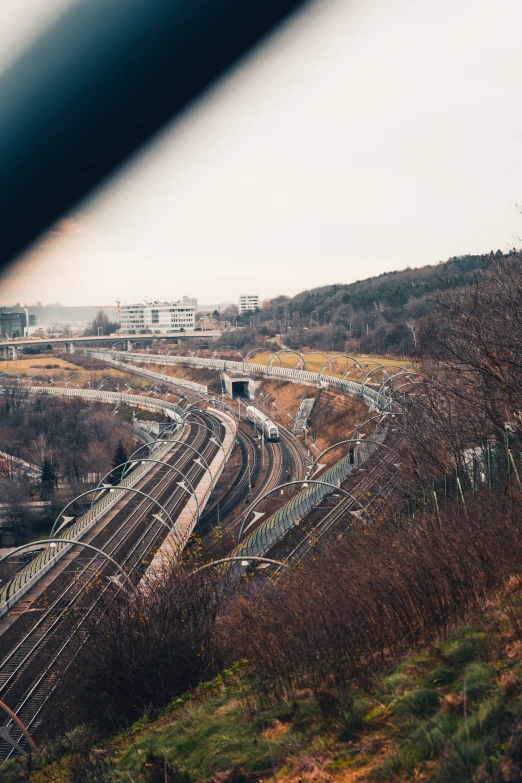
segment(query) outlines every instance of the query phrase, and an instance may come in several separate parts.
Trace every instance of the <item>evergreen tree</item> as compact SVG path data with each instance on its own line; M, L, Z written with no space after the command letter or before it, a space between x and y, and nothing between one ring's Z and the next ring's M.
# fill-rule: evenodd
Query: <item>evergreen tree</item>
M119 441L112 462L112 467L117 469L111 473L110 480L112 484L118 484L121 480L123 472L125 468L124 464L128 459L128 455L126 450L121 441Z
M52 463L49 458L45 458L42 463L41 476L41 493L42 499L47 500L52 498L57 481L57 476Z

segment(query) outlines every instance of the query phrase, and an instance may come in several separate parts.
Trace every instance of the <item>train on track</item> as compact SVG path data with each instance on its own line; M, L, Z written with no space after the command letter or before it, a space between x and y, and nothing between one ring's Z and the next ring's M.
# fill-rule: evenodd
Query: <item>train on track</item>
M262 429L267 439L271 441L279 441L279 430L272 420L264 413L253 406L248 406L246 410L248 417L253 421L254 425Z

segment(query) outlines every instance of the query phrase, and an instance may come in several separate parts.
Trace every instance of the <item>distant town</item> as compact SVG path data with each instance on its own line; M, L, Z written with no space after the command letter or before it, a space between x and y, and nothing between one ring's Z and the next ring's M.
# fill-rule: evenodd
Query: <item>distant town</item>
M237 303L227 302L214 305L198 305L197 299L186 295L176 301L146 301L130 304L123 304L119 301L110 306L64 306L59 304L47 305L38 304L26 306L18 304L13 306L0 308L0 338L4 340L20 340L26 338L47 338L87 336L91 334L109 334L121 332L127 334L169 334L175 332L220 330L237 327L237 319L250 313L254 314L259 311L261 304L258 294L241 295Z

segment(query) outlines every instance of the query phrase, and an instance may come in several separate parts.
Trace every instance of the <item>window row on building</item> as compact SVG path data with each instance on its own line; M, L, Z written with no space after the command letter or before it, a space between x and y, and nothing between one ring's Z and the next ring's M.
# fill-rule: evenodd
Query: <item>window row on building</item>
M179 331L189 331L195 328L195 306L187 304L187 302L159 302L155 301L121 306L121 332L126 334L151 333L161 334Z

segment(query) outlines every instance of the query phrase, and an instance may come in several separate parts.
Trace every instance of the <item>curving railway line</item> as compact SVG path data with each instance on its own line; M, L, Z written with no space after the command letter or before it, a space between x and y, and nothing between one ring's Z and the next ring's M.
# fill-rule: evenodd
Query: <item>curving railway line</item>
M15 605L0 628L0 696L14 711L37 739L44 735L46 715L55 686L53 675L58 669L69 665L87 638L87 620L95 616L100 603L110 592L125 589L113 564L77 546L72 547L58 565L27 594L26 600ZM260 443L253 437L246 423L236 431L241 456L239 470L228 487L221 478L219 508L215 502L200 519L201 526L213 527L220 519L231 541L239 530L244 512L234 518L234 513L247 497L255 499L291 479L299 481L307 475L308 461L306 451L284 427L279 427L280 441L264 443L265 471L261 467ZM388 451L381 459L371 462L342 482L350 489L353 498L339 497L333 492L326 495L334 505L328 509L317 506L270 549L281 559L293 564L303 559L315 543L340 525L353 524L353 513L363 504L369 509L393 489L393 455ZM168 533L168 528L154 517L156 509L151 500L126 495L82 539L102 549L123 567L134 584L139 581ZM164 506L175 522L190 498L187 488L179 486L181 474L165 465L156 465L135 485ZM223 441L225 428L217 417L192 405L193 424L189 428L186 442L202 453L204 463L209 464L221 446L210 437ZM177 444L162 459L182 472L193 486L198 484L206 470L202 462L195 462L194 453ZM9 728L15 741L24 748L26 740L11 720L4 720L3 728ZM0 738L0 760L10 757L15 751L8 742ZM376 404L368 389L363 388L363 396ZM349 394L354 391L348 382L343 382ZM298 377L315 374L292 371ZM209 555L217 544L209 543ZM248 532L254 534L259 522Z
M307 518L303 519L300 526L301 533L297 527L289 534L284 553L280 557L286 563L298 564L323 537L327 536L338 524L349 521L349 528L357 517L347 515L358 510L360 502L370 513L379 501L386 498L393 489L393 460L397 457L391 452L387 451L374 465L364 464L364 471L357 472L340 486L349 490L354 499L342 497L326 514L323 509L317 508L312 510ZM272 550L272 553L279 550L283 551L283 542L279 542Z
M61 665L72 659L78 647L85 639L82 634L86 621L94 612L107 591L121 589L122 585L110 578L115 576L113 565L95 555L86 557L80 546L76 546L64 557L65 565L41 592L36 586L33 599L28 593L30 609L20 614L0 637L0 698L11 706L30 731L38 737L45 720L45 710L55 686L52 675L59 660ZM168 532L167 528L153 517L154 505L150 500L123 500L115 507L116 511L105 525L99 524L84 540L102 549L125 568L134 583L139 581L150 559L150 553L156 550ZM177 485L179 474L165 466L156 466L138 486L161 502L175 521L185 503L185 491ZM194 461L192 452L177 445L164 460L182 470L192 483L197 483L205 470ZM198 427L194 435L191 430L188 441L210 461L220 447L210 442L209 432ZM223 425L210 414L198 412L197 417L220 439ZM0 759L8 758L15 750L4 740L0 740ZM25 740L9 719L2 725L10 727L14 739L23 747ZM16 615L17 604L11 611ZM100 574L104 580L100 588Z
M243 429L238 429L238 441L241 451L242 466L237 478L221 498L219 502L219 518L224 521L236 510L249 494L252 500L291 478L301 478L305 475L307 467L305 456L290 433L279 427L280 442L264 441L267 469L260 482L261 468L260 442ZM244 511L237 516L226 521L222 528L236 535L239 531ZM217 505L216 504L201 518L205 529L218 523ZM219 544L207 542L205 548L207 555L213 556L221 553Z

